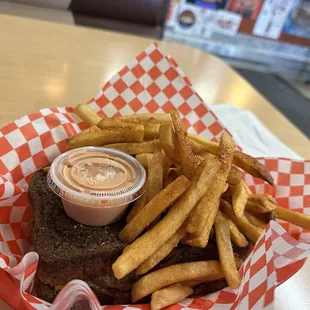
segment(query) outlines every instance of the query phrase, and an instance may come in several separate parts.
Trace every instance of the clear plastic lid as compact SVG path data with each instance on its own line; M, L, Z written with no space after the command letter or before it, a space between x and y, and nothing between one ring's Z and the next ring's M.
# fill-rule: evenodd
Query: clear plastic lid
M74 149L66 152L58 156L53 162L50 168L47 178L48 185L56 194L62 198L73 202L77 204L95 206L114 206L129 203L138 198L142 194L141 190L145 182L146 176L145 170L137 160L131 156L119 151L102 147L84 147L82 148Z

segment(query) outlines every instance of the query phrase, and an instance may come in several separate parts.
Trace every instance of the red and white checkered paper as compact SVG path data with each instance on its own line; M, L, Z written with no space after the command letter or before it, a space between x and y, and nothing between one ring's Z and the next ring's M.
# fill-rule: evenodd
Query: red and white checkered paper
M30 232L31 210L27 194L28 184L32 174L37 170L50 163L58 155L66 149L66 138L87 127L74 113L72 108L54 108L41 110L23 117L0 129L0 297L15 309L52 309L57 310L70 309L72 305L81 300L88 299L92 309L149 309L149 305L113 306L101 306L93 293L84 281L76 280L72 281L64 287L52 305L32 295L33 282L39 258L37 254L31 251L31 239ZM102 117L111 117L136 113L156 112L158 113L169 112L174 105L184 117L183 121L189 126L189 131L217 141L224 130L219 121L193 89L191 84L174 60L163 55L153 43L111 79L88 104ZM186 300L179 304L169 307L169 309L271 309L275 288L299 270L310 253L310 234L291 224L271 222L260 238L241 268L242 282L239 288L235 290L227 288L208 296ZM247 174L244 179L254 192L270 192L276 199L279 205L293 210L310 214L310 162L292 160L283 158L269 159L265 158L260 160L267 165L274 177L276 186L272 187L261 181Z

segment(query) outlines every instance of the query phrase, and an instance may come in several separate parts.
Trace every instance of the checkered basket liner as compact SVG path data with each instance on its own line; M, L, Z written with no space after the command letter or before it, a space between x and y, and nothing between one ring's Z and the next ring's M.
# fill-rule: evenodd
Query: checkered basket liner
M30 178L35 171L50 163L58 155L66 149L67 138L87 127L74 113L72 108L54 108L41 110L23 117L0 129L0 289L0 297L15 309L51 309L58 310L69 309L75 304L84 299L88 300L92 309L149 309L149 305L113 306L100 306L96 297L84 281L77 280L71 281L61 291L52 305L31 294L39 258L35 252L31 252L31 238L30 233L31 207L28 199L27 190ZM216 141L225 129L194 90L190 82L173 59L163 55L156 44L152 44L141 53L110 80L89 103L90 107L103 117L111 117L136 113L156 112L160 113L169 112L172 107L176 107L191 132ZM291 224L271 222L265 230L241 268L242 282L239 288L234 290L227 288L207 296L185 300L181 303L169 307L169 309L271 309L276 286L283 282L299 270L310 253L310 233ZM259 160L266 164L274 178L276 186L272 187L260 180L246 174L245 180L252 190L259 193L271 193L276 199L278 204L286 208L310 214L310 162L279 158L263 158Z

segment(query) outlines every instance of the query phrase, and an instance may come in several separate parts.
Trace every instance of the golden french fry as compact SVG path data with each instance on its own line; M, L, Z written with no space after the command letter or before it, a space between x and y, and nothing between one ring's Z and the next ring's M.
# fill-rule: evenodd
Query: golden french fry
M154 267L161 261L177 246L180 241L185 235L185 225L182 225L180 229L163 245L156 251L136 269L136 275L141 275L146 273Z
M127 223L131 221L142 209L147 203L148 196L147 193L147 184L145 183L143 187L143 189L144 193L135 201L133 206L126 218L126 221Z
M234 212L237 217L241 217L243 214L247 203L248 197L248 193L244 185L244 183L242 180L241 182L235 185L231 185L230 187L232 195L232 205Z
M153 155L149 163L148 170L147 187L148 185L148 201L152 200L154 196L158 194L163 188L163 172L162 153L162 149L158 146L155 150Z
M233 250L230 238L230 233L229 229L228 224L223 216L222 216L220 212L216 215L214 226L215 226L215 232L218 249L220 263L224 273L228 286L233 289L238 287L241 281L241 277L235 263Z
M182 282L183 285L190 287L195 287L195 286L209 281L208 278L201 278L198 280L193 280ZM243 260L238 257L235 255L234 254L234 258L236 266L238 270L240 269L243 263ZM222 274L219 273L219 279L222 278L224 278L224 274L222 270Z
M144 122L144 140L149 140L158 139L159 137L159 129L161 125L161 122L153 118L152 118Z
M152 140L154 141L150 141L138 143L117 143L106 145L104 147L116 149L131 155L135 155L145 153L153 153L155 149L159 145L159 141L157 140Z
M180 228L196 204L198 202L205 192L205 184L209 177L210 173L215 173L214 168L207 166L205 162L202 162L199 166L189 188L177 201L174 207L170 209L163 219L156 224L153 228L149 230L137 239L130 245L126 249L121 256L119 256L112 266L115 277L119 280L135 269L144 261L148 258L159 248L170 239L175 232Z
M195 173L197 166L194 156L194 154L190 146L184 133L184 132L179 114L176 109L172 109L170 113L175 133L175 143L176 149L179 154L180 158L180 162L182 169L184 175L190 180L192 179Z
M266 214L264 213L273 212L268 210L270 209L267 209L262 205L258 203L253 202L249 200L248 201L245 210L254 215L257 216L261 214ZM274 209L272 210L275 210L276 206L274 204Z
M70 141L78 136L80 136L87 133L91 133L93 132L100 131L100 128L95 125L92 125L92 126L80 132L75 135L68 138L67 141L70 142Z
M90 108L88 104L80 104L74 108L75 113L84 121L88 123L90 126L95 125L96 125L101 121L101 117Z
M73 136L68 138L67 141L69 142L76 138L76 137L84 135L84 134L93 132L100 131L100 128L95 125L91 126L89 128L85 129Z
M189 138L187 138L187 140L192 149L193 153L201 156L206 159L210 158L209 153L205 151L204 147L199 143L198 143L193 140Z
M244 214L251 224L252 224L263 229L265 229L267 225L268 224L261 219L248 212L245 211Z
M246 189L249 196L253 195L253 193L246 183L244 181L244 185Z
M236 216L231 206L227 201L221 199L220 204L220 209L229 219L233 221L241 232L246 238L254 243L258 240L260 236L263 231L260 227L255 226L249 222L249 220L243 215L242 217L238 218Z
M144 124L140 122L134 121L127 121L119 119L109 118L105 118L107 119L102 119L97 125L98 127L102 129L115 128L123 127L126 128L136 128L144 131Z
M154 119L158 121L162 124L170 124L172 123L171 118L169 113L165 114L149 113L145 113L147 114L140 114L128 115L119 117L119 119L125 120L138 121L142 122L146 122L150 119Z
M230 233L230 236L232 243L239 247L245 247L248 245L248 241L247 240L244 236L239 230L238 228L233 221L232 222L229 218L225 217L226 221L227 221Z
M147 169L149 165L149 161L150 161L153 155L154 154L148 153L141 153L143 154L138 154L137 153L136 158L145 169Z
M183 300L194 292L192 288L181 284L180 283L176 283L154 292L152 295L151 300L151 310L158 310L170 305L172 305L179 302Z
M246 171L253 176L260 178L272 185L274 184L274 180L266 166L257 161L256 159L240 151L236 150L234 154L233 164L241 168ZM219 156L219 147L218 143L214 142L198 136L190 134L189 138L198 143L204 146L204 149L214 155Z
M260 205L268 212L275 210L275 202L271 195L265 194L254 194L249 197L249 201Z
M291 223L301 227L305 229L310 230L310 217L309 215L298 212L283 208L284 207L277 206L275 210L276 215L279 219L290 222Z
M228 175L227 182L228 184L233 185L237 184L242 181L243 177L243 172L233 166L232 165L230 171ZM210 153L208 153L204 151L198 155L207 160L214 157L212 154L210 158ZM189 139L189 141L195 142L193 141Z
M241 182L243 178L243 172L236 168L237 167L232 166L230 171L228 175L227 183L231 185L235 185Z
M143 137L143 131L139 130L129 130L126 128L114 128L110 129L104 129L99 131L88 133L78 136L73 137L70 141L68 145L68 149L72 149L81 147L86 146L102 146L113 143L126 142L138 142L142 141Z
M201 261L199 262L195 262L172 265L168 267L160 269L148 274L141 278L133 285L132 290L132 301L136 302L144 297L149 295L158 290L171 284L193 280L204 279L207 281L211 281L219 279L223 277L222 269L218 261Z
M199 247L204 248L206 247L211 236L212 227L214 223L215 217L218 211L219 205L219 199L216 203L209 206L208 210L206 210L206 213L208 213L208 217L205 223L205 225L202 231L198 236L196 235L192 235L190 234L185 237L184 243L195 247Z
M142 154L138 154L137 153L136 158L145 169L147 169L149 165L149 163L153 155L154 154L148 153L144 153ZM162 153L163 170L163 174L164 178L167 174L173 162L172 161L166 154L163 150Z
M219 158L220 162L220 166L218 172L215 176L207 191L197 205L190 219L186 230L190 234L198 236L200 235L204 228L204 226L209 215L208 212L219 200L222 193L227 180L228 175L230 170L234 152L234 144L232 140L228 135L229 134L224 133L221 137L220 145L220 149L221 149ZM218 159L209 159L208 161L215 161Z
M159 140L162 148L169 158L170 157L175 163L180 163L180 158L175 145L175 134L171 125L162 125L159 130Z
M120 240L131 242L138 237L143 230L147 227L159 216L167 209L169 205L182 195L188 188L190 185L190 181L186 177L182 175L157 194L150 202L145 205L142 209L122 230L119 235ZM148 186L148 192L150 187Z

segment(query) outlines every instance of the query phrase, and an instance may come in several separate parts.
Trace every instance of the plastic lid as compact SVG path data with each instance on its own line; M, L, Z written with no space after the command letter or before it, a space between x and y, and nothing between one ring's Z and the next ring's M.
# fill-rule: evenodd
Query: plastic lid
M144 169L140 163L133 157L122 152L116 150L99 147L84 147L82 148L74 149L64 153L57 157L53 162L50 168L47 179L49 187L59 196L63 199L69 200L79 204L95 206L113 206L121 204L129 203L136 199L142 194L141 189L145 182L146 174Z

